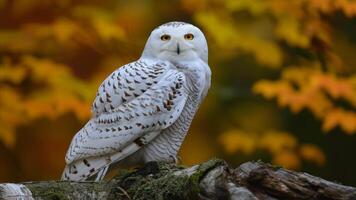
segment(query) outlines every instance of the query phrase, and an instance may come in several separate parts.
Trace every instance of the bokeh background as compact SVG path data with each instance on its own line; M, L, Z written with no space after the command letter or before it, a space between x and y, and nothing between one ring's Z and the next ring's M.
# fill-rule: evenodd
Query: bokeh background
M190 165L216 157L225 158L233 167L250 160L261 160L291 169L303 171L334 181L356 186L356 8L356 2L352 0L176 0L169 1L159 0L30 0L0 0L0 182L58 179L64 166L64 155L73 135L81 128L91 115L90 106L99 85L103 79L118 67L139 58L150 31L160 24L171 21L183 21L193 23L205 32L209 46L209 62L212 72L212 87L206 100L198 112L180 153L183 164Z

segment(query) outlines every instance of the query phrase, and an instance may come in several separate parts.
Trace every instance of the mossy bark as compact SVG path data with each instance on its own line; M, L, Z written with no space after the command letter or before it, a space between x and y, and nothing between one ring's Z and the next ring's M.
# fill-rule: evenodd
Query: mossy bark
M116 177L109 181L93 182L46 181L40 182L32 182L22 183L22 188L16 186L20 184L0 184L0 198L7 199L19 199L19 197L26 197L23 199L49 199L53 200L76 199L117 199L121 200L132 199L142 200L147 199L167 199L171 200L178 199L245 199L249 200L264 199L356 199L356 189L327 181L304 173L300 173L274 167L270 165L259 162L248 162L235 169L228 166L223 160L217 159L213 159L204 163L188 168L171 164L154 162L148 163L140 169L132 171L121 171Z

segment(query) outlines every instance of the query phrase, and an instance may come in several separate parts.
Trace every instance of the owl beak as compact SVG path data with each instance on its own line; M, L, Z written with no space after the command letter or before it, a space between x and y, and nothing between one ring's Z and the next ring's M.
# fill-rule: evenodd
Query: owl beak
M178 55L180 54L180 50L179 43L177 43L177 46L176 51Z

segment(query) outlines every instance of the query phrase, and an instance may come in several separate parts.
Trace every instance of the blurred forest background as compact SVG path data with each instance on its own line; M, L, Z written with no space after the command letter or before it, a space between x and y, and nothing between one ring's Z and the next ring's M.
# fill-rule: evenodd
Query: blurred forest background
M64 166L64 155L73 136L86 122L91 115L90 107L98 87L102 80L118 67L139 58L150 31L160 24L171 21L183 21L195 24L205 32L209 46L209 61L212 71L212 87L207 98L198 113L180 152L183 164L190 165L215 157L221 157L236 166L243 162L258 159L295 170L300 170L356 187L356 1L352 0L183 0L166 1L162 0L134 0L130 1L100 0L0 0L0 182L58 179Z

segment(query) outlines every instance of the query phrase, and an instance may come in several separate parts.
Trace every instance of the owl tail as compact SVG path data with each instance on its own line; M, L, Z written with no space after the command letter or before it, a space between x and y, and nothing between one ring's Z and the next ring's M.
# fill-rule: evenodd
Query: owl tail
M113 154L109 155L95 156L86 158L82 158L74 161L66 165L61 180L82 181L87 180L91 178L95 175L97 175L96 180L102 180L106 173L110 164L120 161L124 159L128 156L133 154L135 152L140 149L142 145L133 142L124 148ZM158 132L152 132L144 137L143 137L146 141L150 141L157 136L161 132L157 131Z
M86 178L85 180L92 179L90 178L95 178L94 180L97 182L103 180L109 168L109 164L108 166L106 166L102 169L100 170L95 174L91 176ZM79 181L81 180L76 180L75 178L71 177L70 176L67 170L68 167L67 166L62 174L61 180L62 180Z
M108 169L111 162L103 157L90 157L92 158L88 158L77 160L72 163L66 165L64 170L62 174L61 180L79 181L90 180L95 178L95 181L99 181L103 179L106 174Z
M139 149L139 145L132 143L123 149L112 155L99 156L84 158L79 159L67 164L62 174L61 180L82 181L86 180L91 179L96 176L95 181L99 181L103 179L107 172L109 165L125 158L133 153Z
M99 181L103 180L103 179L105 176L109 168L109 165L106 166L97 173L96 176L95 181Z

